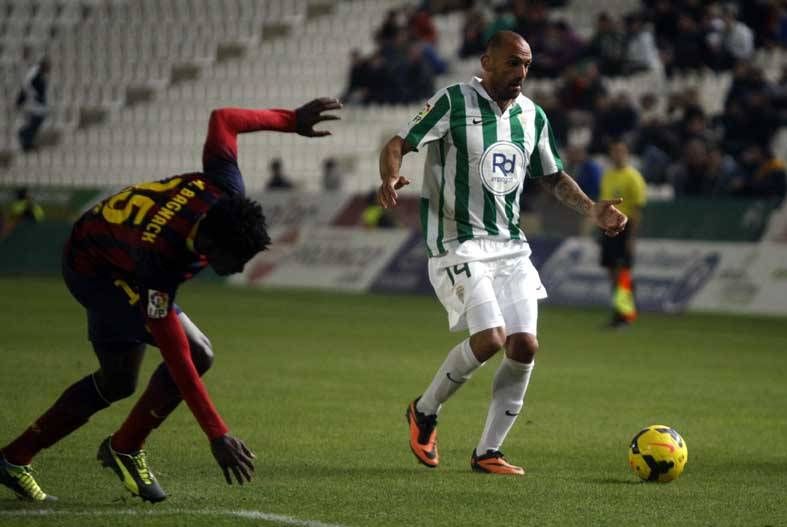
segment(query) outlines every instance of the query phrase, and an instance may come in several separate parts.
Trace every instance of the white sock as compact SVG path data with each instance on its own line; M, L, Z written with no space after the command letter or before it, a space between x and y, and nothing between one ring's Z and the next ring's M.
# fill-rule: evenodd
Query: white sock
M476 449L477 455L483 455L489 450L498 451L522 409L526 392L534 365L534 361L527 364L516 361L504 356L494 378L492 386L492 397L483 433Z
M416 408L419 412L428 415L435 415L439 413L442 404L446 401L471 377L473 372L484 364L477 360L470 347L468 338L453 348L437 372L430 385L418 401Z

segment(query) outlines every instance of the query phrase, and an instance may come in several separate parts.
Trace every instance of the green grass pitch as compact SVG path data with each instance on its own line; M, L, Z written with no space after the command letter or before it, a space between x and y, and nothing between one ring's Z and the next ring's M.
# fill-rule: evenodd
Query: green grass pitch
M433 298L341 295L310 292L244 290L197 282L184 286L178 302L213 341L217 360L205 379L210 392L233 432L247 441L258 455L257 476L251 485L228 487L212 458L206 440L184 406L147 442L150 462L171 498L156 507L131 498L108 470L100 469L94 457L100 441L123 420L134 399L126 400L95 416L89 424L35 459L36 475L45 490L61 498L56 505L44 507L17 502L11 493L0 488L0 525L211 526L233 525L450 526L766 526L787 525L787 321L777 318L645 315L630 331L611 333L597 329L607 315L601 311L544 307L539 321L541 349L523 413L503 448L510 460L528 467L525 478L504 478L470 473L468 460L483 426L496 359L487 364L442 410L439 431L442 465L433 471L417 464L408 450L404 406L425 387L449 348L461 337L449 334L443 310ZM97 366L88 344L83 311L55 278L2 278L0 286L0 443L4 443L40 414L67 385ZM682 478L667 485L639 483L627 465L627 442L641 427L651 424L673 425L687 441L690 458ZM159 362L157 350L149 349L144 376ZM246 517L229 514L237 510L249 511Z

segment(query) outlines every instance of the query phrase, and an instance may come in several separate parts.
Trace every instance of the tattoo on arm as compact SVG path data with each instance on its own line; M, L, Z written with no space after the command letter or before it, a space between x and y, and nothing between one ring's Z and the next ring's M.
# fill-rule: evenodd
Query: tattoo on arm
M554 195L562 204L584 216L589 215L594 202L584 193L573 179L563 171L540 178L541 185Z

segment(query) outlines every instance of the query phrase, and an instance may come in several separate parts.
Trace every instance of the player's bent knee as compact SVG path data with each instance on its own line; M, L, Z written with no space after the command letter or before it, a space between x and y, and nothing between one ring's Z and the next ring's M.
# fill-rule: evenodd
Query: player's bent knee
M484 362L494 355L504 346L506 341L505 330L500 327L482 331L473 335L470 340L472 350L476 357L480 362Z
M137 383L137 377L134 375L113 375L111 376L103 375L99 372L93 376L96 381L96 385L104 399L111 403L130 397L136 391Z
M538 340L536 336L528 333L515 333L508 338L506 345L507 351L510 358L519 362L528 363L532 362L539 348Z

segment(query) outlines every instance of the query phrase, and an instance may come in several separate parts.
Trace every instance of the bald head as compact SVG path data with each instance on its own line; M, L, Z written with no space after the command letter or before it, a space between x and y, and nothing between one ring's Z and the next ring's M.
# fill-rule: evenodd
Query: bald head
M483 83L490 96L503 107L516 98L521 92L521 85L526 76L532 60L532 54L529 44L521 35L510 31L498 31L488 41L485 53L480 57L483 70Z
M486 47L485 52L490 53L505 47L513 48L525 46L529 49L529 46L524 38L519 34L512 31L505 30L496 32L488 41Z

